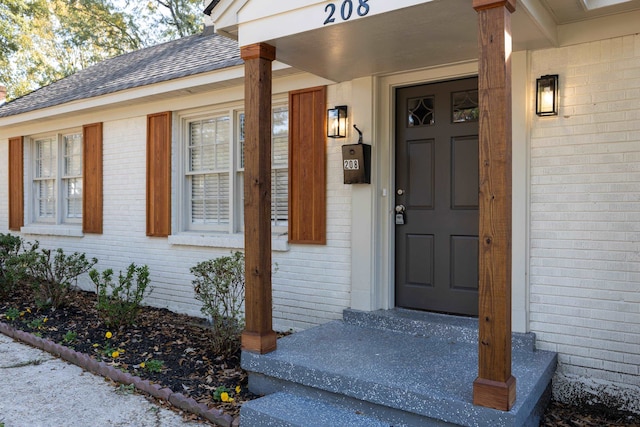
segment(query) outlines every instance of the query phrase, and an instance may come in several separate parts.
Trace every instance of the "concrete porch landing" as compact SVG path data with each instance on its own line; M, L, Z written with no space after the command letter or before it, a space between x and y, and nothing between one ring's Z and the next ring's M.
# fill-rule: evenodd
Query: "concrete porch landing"
M534 336L530 334L513 334L512 374L517 378L517 400L511 411L505 412L474 406L472 402L472 386L477 374L478 358L477 345L477 320L404 310L392 310L369 313L347 310L342 321L336 321L288 336L278 341L278 349L270 354L260 355L244 352L241 365L249 372L249 388L255 393L268 396L244 404L241 413L241 426L437 426L452 425L475 426L536 426L550 396L550 384L556 365L556 353L535 350Z

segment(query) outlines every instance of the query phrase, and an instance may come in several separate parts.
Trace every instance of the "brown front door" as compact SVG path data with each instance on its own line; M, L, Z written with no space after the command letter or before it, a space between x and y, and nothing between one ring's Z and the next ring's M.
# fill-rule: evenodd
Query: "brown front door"
M465 79L398 89L396 93L396 129L395 248L396 252L395 271L396 306L455 314L478 315L478 103L477 78Z

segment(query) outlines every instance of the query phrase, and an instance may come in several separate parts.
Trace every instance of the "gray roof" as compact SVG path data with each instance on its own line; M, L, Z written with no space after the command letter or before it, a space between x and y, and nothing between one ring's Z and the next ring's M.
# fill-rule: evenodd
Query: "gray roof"
M115 57L101 62L0 106L0 117L6 117L80 100L99 96L120 91L243 64L237 42L215 34L211 30L204 33L183 38Z

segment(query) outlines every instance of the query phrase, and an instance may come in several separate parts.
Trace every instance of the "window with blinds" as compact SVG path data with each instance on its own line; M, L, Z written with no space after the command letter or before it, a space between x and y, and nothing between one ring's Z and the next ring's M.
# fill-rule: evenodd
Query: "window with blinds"
M185 138L184 160L185 190L183 201L186 211L183 223L183 231L208 231L234 233L243 231L244 197L244 111L233 108L213 114L199 114L195 117L184 116L182 120ZM286 230L288 217L288 157L289 135L288 108L285 104L273 107L272 134L272 225Z
M280 106L273 109L272 124L272 145L271 150L272 158L271 165L272 169L271 178L271 215L272 225L276 227L282 226L286 228L288 219L288 156L289 134L289 115L288 107L284 106ZM238 176L239 185L242 189L244 165L244 113L239 113L239 128L238 133L239 137L240 157L240 162ZM242 211L245 203L240 203Z
M195 224L223 225L229 224L230 216L230 151L230 121L230 116L221 116L213 118L191 122L189 126L188 165L187 179L190 190L190 223Z
M63 214L65 218L71 218L82 219L82 134L63 135L63 151L64 155L63 169L61 178L63 191Z
M82 132L33 138L33 157L34 161L33 180L33 203L34 209L33 215L36 222L41 222L58 224L80 222L82 218Z

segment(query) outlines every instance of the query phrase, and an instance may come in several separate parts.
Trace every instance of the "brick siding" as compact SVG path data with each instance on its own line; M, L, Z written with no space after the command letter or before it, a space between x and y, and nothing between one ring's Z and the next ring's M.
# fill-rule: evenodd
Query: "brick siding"
M42 247L61 248L66 252L83 252L92 257L98 257L98 269L112 268L116 273L134 262L138 265L148 264L153 292L146 303L197 316L201 315L199 302L195 300L191 282L193 278L189 269L200 261L227 255L234 249L170 244L166 238L151 238L146 236L145 210L146 206L146 173L145 169L146 135L146 115L119 120L105 121L104 126L103 168L104 172L104 222L102 235L86 234L80 238L40 235L24 235L25 240L38 240ZM328 146L327 213L327 244L323 246L309 245L290 245L288 251L273 252L273 261L276 268L273 278L274 327L279 330L304 329L342 316L342 312L350 304L350 189L342 183L341 154L340 145ZM7 233L7 178L5 174L0 177L0 209L0 232ZM94 286L86 276L78 283L83 289L92 290ZM0 158L7 159L7 144L0 145Z
M560 74L560 112L557 118L533 118L531 138L531 180L530 317L530 329L537 334L538 347L559 352L560 375L617 383L623 386L640 387L640 238L640 34L557 49L532 52L532 78L547 74Z

